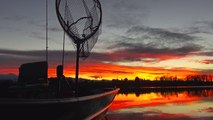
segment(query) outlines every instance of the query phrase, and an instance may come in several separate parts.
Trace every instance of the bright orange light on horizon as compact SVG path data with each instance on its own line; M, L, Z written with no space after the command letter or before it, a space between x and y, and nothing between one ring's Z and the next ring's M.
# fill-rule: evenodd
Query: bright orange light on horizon
M127 78L130 80L134 80L136 76L137 77L144 79L147 79L154 80L158 77L165 76L176 76L180 79L184 79L187 75L196 75L201 73L195 71L184 69L175 70L173 69L168 70L166 69L157 68L139 67L122 66L109 64L95 64L91 65L85 64L81 66L79 71L80 75L80 78L93 79L99 80L106 79L104 80L121 79ZM75 77L75 69L73 69L65 68L64 72L65 76L70 77ZM56 71L53 67L52 69L49 69L49 77L55 77L56 75Z
M78 77L82 78L91 79L101 80L103 79L107 80L118 79L122 79L126 78L130 80L134 80L136 76L142 79L144 79L154 80L158 77L165 76L177 76L177 78L183 79L188 75L192 75L203 74L192 70L186 69L168 69L149 67L142 67L128 66L124 66L111 64L101 63L93 64L89 64L83 63L80 67L79 74L81 75ZM69 67L71 68L64 68L64 75L67 77L75 77L75 68ZM0 73L2 74L6 74L11 73L18 75L18 69L14 68L9 68L7 69L0 69ZM49 68L48 71L48 77L56 77L56 68Z

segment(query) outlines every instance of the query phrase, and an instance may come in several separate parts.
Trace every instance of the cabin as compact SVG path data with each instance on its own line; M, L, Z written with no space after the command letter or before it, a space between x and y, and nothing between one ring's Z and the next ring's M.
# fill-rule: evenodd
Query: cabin
M41 62L26 63L21 65L19 69L19 72L18 83L23 84L32 84L47 83L47 79L48 63L45 61L39 61Z

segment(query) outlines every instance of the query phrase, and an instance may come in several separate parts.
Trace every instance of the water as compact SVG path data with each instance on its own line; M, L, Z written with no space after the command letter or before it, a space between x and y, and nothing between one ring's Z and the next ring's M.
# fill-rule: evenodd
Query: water
M134 92L125 93L125 94L120 93L116 96L114 101L107 114L107 119L110 120L213 120L213 88L180 88L176 89L172 88L174 89L161 89L141 90L141 92L134 93Z

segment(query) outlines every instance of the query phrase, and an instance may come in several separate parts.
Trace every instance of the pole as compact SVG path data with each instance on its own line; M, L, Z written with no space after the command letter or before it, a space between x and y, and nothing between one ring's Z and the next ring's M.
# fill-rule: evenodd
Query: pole
M62 65L64 68L64 64L65 52L65 30L63 33L63 48L62 61ZM68 7L67 9L68 5L67 7L67 0L66 0L65 7L65 12L64 17L65 19L67 15L66 15ZM68 25L68 20L67 23Z
M62 60L62 65L64 68L64 64L65 52L65 30L63 33L63 47ZM65 12L66 14L66 9ZM65 14L65 16L66 16L66 15Z
M48 0L46 0L46 55L47 69L47 75L46 80L48 84Z
M48 61L48 0L46 0L46 61Z
M79 70L79 59L80 47L80 43L77 43L77 47L76 56L76 74L75 78L76 90L76 96L78 96L78 86L79 88L78 84Z

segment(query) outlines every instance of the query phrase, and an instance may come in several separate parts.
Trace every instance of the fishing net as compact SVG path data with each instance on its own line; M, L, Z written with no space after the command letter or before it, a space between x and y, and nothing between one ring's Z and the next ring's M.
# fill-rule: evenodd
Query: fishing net
M68 35L71 39L75 46L80 45L79 50L79 57L83 58L87 58L89 56L90 52L96 43L101 32L102 13L101 6L98 0L56 0L56 10L59 21L64 30Z

